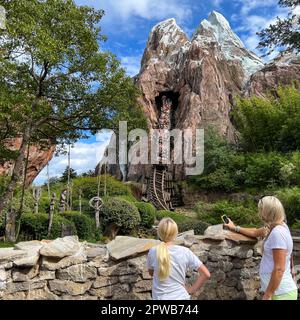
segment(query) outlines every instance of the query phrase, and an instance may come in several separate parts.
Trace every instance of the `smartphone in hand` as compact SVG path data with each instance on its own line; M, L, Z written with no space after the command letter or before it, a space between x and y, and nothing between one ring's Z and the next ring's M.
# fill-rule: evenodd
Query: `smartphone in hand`
M224 224L228 224L229 222L229 220L227 216L226 215L222 215L221 218Z

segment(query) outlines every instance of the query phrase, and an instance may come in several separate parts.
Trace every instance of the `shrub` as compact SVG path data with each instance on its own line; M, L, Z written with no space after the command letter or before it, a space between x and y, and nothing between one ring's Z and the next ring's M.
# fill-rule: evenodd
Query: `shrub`
M211 204L200 202L199 201L195 207L195 211L197 212L199 220L212 224L218 224L222 223L221 216L225 214L236 224L246 226L257 226L261 225L261 222L257 212L257 208L255 203L247 203L247 205L242 203L236 203L225 201L220 201L215 203Z
M293 229L300 229L300 220L296 219L297 220L293 223L292 228Z
M292 175L290 178L290 184L295 185L296 185L300 186L300 152L298 151L291 153L290 161L293 165L294 166L294 170Z
M137 199L132 195L121 195L119 196L115 196L115 198L122 199L127 201L131 203L136 203Z
M94 217L94 209L90 207L88 199L81 198L81 212L85 214L89 214L87 215L92 218ZM72 206L72 210L75 211L79 212L79 199L73 199Z
M133 229L138 226L141 220L139 212L135 205L125 200L119 198L115 198L107 198L100 209L100 213L103 223L105 227L105 234L113 238L116 236L120 228L124 230L129 230Z
M250 98L237 98L236 107L232 113L235 126L240 133L240 140L245 149L249 151L272 151L276 150L285 152L298 149L300 142L300 90L295 86L290 86L286 87L279 87L276 91L276 96L272 94L265 98L254 96Z
M85 214L74 211L68 211L63 213L62 212L61 216L66 219L73 222L76 228L77 233L78 237L82 240L91 240L95 239L95 221Z
M157 219L160 220L166 217L170 217L171 218L178 224L184 222L190 221L191 219L191 218L186 216L182 214L177 213L172 211L162 210L158 210L156 214Z
M274 193L279 198L282 203L284 207L287 219L288 225L292 225L297 221L295 220L300 219L300 188L295 187L293 188L288 188L280 190Z
M249 154L246 161L247 165L245 172L246 177L245 182L246 187L264 187L273 186L280 183L281 177L281 169L283 165L286 160L283 156L277 153L272 152L268 153Z
M156 215L156 209L151 203L141 202L134 202L135 206L137 207L141 217L141 226L147 228L151 228L154 223Z
M78 199L79 189L82 193L82 197L89 200L93 197L97 196L98 188L98 177L81 177L73 179L73 197ZM106 191L108 196L118 196L123 195L130 196L132 195L130 187L126 185L120 181L109 175L106 175ZM100 180L100 196L102 197L104 194L104 183L105 177L101 175Z
M19 238L23 240L30 240L34 239L39 240L49 238L47 237L48 231L48 214L40 214L26 213L21 216L21 222L20 233ZM53 239L61 236L62 225L69 226L74 234L76 234L76 228L73 222L66 219L59 215L54 215L51 233L49 239Z
M189 231L190 230L194 230L194 232L196 235L200 235L204 234L204 232L209 225L208 223L194 219L192 220L178 223L178 226L179 232Z

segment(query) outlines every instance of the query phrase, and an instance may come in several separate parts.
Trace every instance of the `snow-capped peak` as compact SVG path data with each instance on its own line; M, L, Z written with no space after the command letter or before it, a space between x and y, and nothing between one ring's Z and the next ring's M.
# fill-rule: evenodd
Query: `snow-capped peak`
M178 26L175 19L171 18L161 22L157 24L152 28L151 33L149 39L150 43L154 37L159 43L163 43L165 46L174 45L180 42L181 44L186 42L189 40L188 39L186 35L182 29Z
M244 48L244 45L240 39L232 30L229 23L223 15L213 10L209 15L208 20L203 20L200 24L199 29L194 33L193 40L202 35L207 35L208 31L221 46L225 46L232 45L237 47Z
M179 28L179 26L177 24L175 19L173 18L169 18L171 19L167 19L158 23L152 28L151 32L155 32L157 30L162 30L166 28L168 28L169 30L170 26L171 26Z
M208 20L204 20L201 22L199 27L194 34L192 40L202 44L209 42L217 42L221 48L224 55L226 59L231 60L240 60L248 76L264 66L262 60L253 53L247 50L244 45L240 38L235 34L231 28L229 23L225 17L221 14L213 10L209 15Z

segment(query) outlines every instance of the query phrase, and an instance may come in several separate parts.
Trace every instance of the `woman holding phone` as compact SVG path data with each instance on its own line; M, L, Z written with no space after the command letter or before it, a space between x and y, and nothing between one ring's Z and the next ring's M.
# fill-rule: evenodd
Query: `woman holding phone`
M195 254L188 248L174 244L174 241L178 233L178 228L176 222L170 218L164 218L159 223L157 232L161 242L158 246L151 248L148 254L147 261L147 265L149 273L153 277L152 300L186 300L190 299L190 295L196 292L210 277L210 273L208 270ZM199 275L193 285L188 287L185 283L187 269L192 269L198 271Z
M263 250L259 273L261 282L261 288L264 293L263 296L263 300L297 300L298 293L296 284L293 278L292 262L293 242L288 226L285 222L285 214L283 206L278 198L271 196L266 196L259 201L258 206L259 215L265 225L264 227L259 229L253 228L244 228L237 226L228 218L228 223L223 224L231 230L251 237L260 237L264 238L263 245Z

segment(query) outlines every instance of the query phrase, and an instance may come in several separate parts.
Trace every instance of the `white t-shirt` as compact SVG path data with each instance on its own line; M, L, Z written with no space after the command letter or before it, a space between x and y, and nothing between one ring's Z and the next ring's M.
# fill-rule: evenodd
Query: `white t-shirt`
M164 280L160 281L158 277L158 263L156 254L157 250L156 251L157 247L151 248L148 254L147 261L147 268L154 270L153 280L152 295L153 300L183 300L190 299L190 296L184 286L185 286L186 271L189 269L198 270L202 263L196 255L188 248L176 245L172 245L168 247L170 255L171 265L171 271L169 277Z
M297 289L296 283L293 279L291 272L291 257L293 249L293 242L288 226L285 224L279 225L273 228L267 239L264 243L264 247L262 259L260 264L260 268L261 288L264 293L268 286L274 267L273 253L272 249L283 249L287 251L286 258L285 271L282 279L279 286L275 292L275 295L285 294L286 293Z

